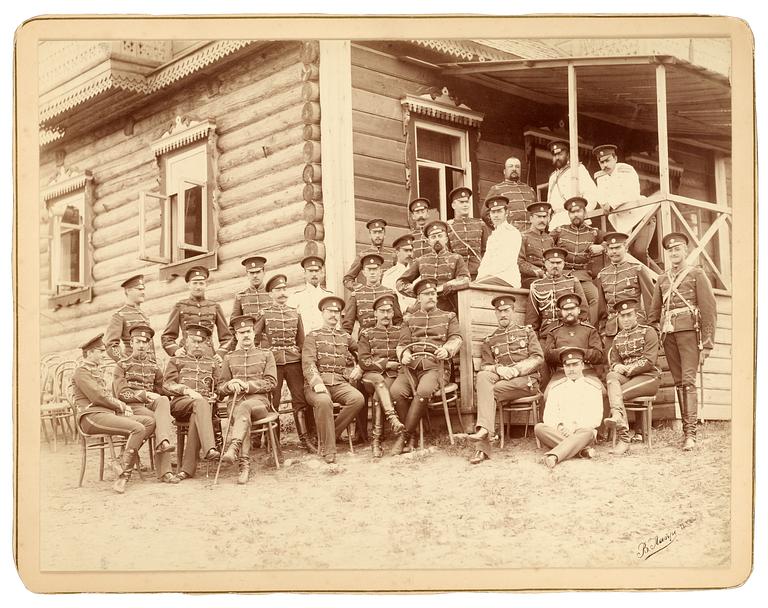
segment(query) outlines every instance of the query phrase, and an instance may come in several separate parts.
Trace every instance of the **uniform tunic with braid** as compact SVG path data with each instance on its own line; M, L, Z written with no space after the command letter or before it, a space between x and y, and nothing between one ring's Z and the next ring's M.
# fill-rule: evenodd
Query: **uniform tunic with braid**
M343 286L353 292L363 286L358 279L363 267L362 260L366 255L375 254L379 255L383 258L384 262L381 268L385 270L391 267L394 256L394 250L383 245L377 246L371 244L364 248L361 252L355 259L343 278Z
M476 278L479 266L486 248L487 240L490 234L488 227L481 218L455 218L448 221L449 228L448 235L451 251L461 256L467 266L472 279Z
M523 286L528 286L534 280L539 277L539 271L544 273L544 267L543 252L547 249L554 247L554 238L548 232L540 232L533 227L521 234L522 240L520 251L518 257L518 264L523 282Z
M382 285L370 286L366 285L361 287L348 298L343 312L341 325L344 330L351 334L356 320L360 323L360 330L375 326L376 322L373 307L374 300L383 295L392 295L394 299L394 312L393 323L399 325L402 321L402 314L396 293L389 288Z
M177 340L181 337L181 343L185 342L187 337L186 326L190 324L196 324L203 325L212 332L218 332L219 347L215 351L223 356L227 351L232 336L220 305L204 298L199 299L187 298L176 303L171 312L166 327L161 336L161 342L163 347L168 354L173 356L181 347ZM213 342L211 336L205 338L205 344L213 351Z
M598 290L598 329L604 336L615 336L619 328L615 303L625 299L632 299L641 302L648 302L653 286L651 279L640 263L625 261L616 264L612 263L606 266L599 272L595 283ZM644 306L637 309L638 320L641 322L645 320Z
M429 245L427 240L423 233L422 229L418 228L414 228L411 232L411 236L413 237L413 260L416 260L433 249Z
M536 201L536 193L531 186L527 184L505 180L492 186L489 190L485 198L486 202L491 196L505 196L509 201L507 208L507 221L522 232L526 230L528 226L528 219L527 206ZM483 213L484 217L488 211L484 211Z
M130 343L130 332L131 328L137 325L150 325L148 316L137 306L126 304L113 314L111 318L103 339L106 346L106 353L116 362L125 357L129 357L132 353L132 347ZM150 340L150 355L155 358L154 342ZM121 351L121 342L123 351Z
M579 281L571 275L564 275L557 278L546 276L531 283L525 316L525 323L531 326L542 338L560 319L560 314L556 302L559 297L566 294L578 294L582 302L586 302L586 297ZM582 306L579 315L579 319L583 320L587 319L586 307Z
M597 243L599 233L597 229L583 224L577 227L570 224L557 227L550 232L556 245L566 250L564 270L568 272L581 281L591 281L593 277L589 268L589 263L591 259L590 246Z
M657 366L659 342L656 332L651 326L637 324L632 329L621 329L615 337L609 355L609 362L612 369L615 364L621 364L630 369L625 375L629 377L633 377L640 374L650 374L657 377L661 374Z
M261 315L263 310L272 305L272 300L269 294L249 286L249 287L237 293L234 299L230 320L237 316L246 315L250 315L258 319Z

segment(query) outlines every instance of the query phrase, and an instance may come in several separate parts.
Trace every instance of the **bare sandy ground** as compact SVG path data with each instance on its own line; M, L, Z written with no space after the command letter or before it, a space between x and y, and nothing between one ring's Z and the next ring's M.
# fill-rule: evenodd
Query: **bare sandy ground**
M596 460L571 460L548 471L532 438L511 440L488 461L475 467L466 462L472 446L451 447L444 437L428 437L432 450L411 457L372 459L369 448L360 446L353 455L341 444L336 470L295 447L294 436L283 436L286 466L278 470L266 466L264 451L256 451L248 485L236 486L234 468L224 469L218 486L213 487L213 466L208 479L201 463L197 477L177 485L159 484L150 471L143 481L135 474L123 496L111 492L111 472L99 483L96 454L90 454L84 487L78 489L79 445L60 446L55 454L43 443L41 479L41 566L43 570L80 571L307 569L512 568L521 567L708 567L728 565L730 550L730 424L709 422L699 429L699 448L693 455L680 451L680 434L665 429L655 432L653 451L634 443L630 455L614 459L608 452L610 444L598 444Z

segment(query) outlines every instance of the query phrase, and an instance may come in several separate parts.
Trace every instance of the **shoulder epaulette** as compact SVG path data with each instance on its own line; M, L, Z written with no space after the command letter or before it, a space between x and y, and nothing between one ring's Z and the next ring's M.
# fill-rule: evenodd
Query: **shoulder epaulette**
M603 170L599 170L594 173L594 178L597 179L602 176L607 175Z
M567 377L563 377L549 383L548 388L548 390L550 390L560 385L561 385L569 379Z
M629 165L625 163L617 163L616 168L615 170L622 173L631 173L635 170Z
M585 381L590 384L594 386L598 390L602 391L604 387L603 386L600 380L591 376L584 376Z
M589 327L593 329L596 329L595 326L590 323L586 321L579 321L579 324Z

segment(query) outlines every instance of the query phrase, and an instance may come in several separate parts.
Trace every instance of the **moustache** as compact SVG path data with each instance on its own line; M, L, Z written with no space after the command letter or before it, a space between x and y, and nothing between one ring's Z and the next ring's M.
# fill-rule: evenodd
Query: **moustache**
M438 242L436 242L433 246L434 251L437 253L438 253L443 250L443 246L442 243Z

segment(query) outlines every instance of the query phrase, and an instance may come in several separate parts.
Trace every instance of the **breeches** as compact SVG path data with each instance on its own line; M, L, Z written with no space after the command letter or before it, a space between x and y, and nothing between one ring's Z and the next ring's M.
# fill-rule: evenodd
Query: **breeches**
M696 332L691 330L668 333L664 340L664 349L671 374L677 386L683 385L696 386L699 358L698 342Z
M155 422L154 417L141 415L124 416L106 412L84 413L79 422L82 429L86 434L102 434L123 436L127 438L126 449L138 450L144 441L151 436L155 429Z

